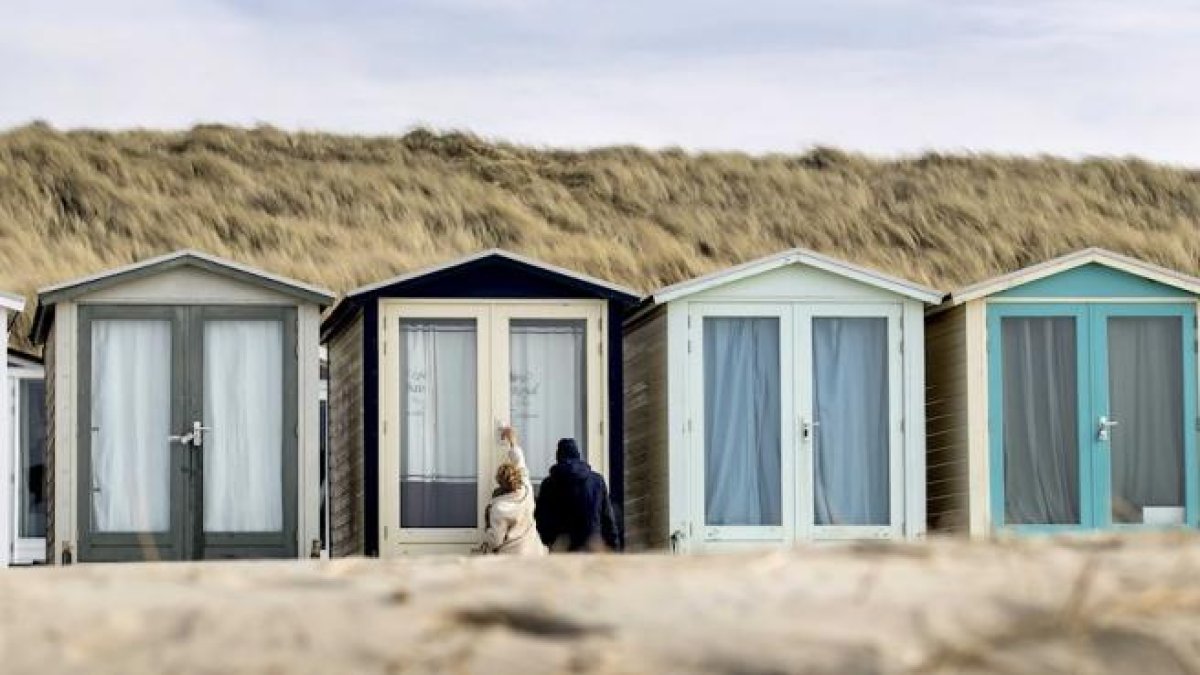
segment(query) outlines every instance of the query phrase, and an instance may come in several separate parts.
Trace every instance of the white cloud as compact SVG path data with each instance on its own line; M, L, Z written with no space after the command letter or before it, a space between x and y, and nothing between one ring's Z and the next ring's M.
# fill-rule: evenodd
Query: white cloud
M202 121L390 134L420 123L531 143L578 146L617 143L790 152L821 143L882 154L935 149L1082 154L1130 154L1200 165L1200 94L1193 70L1200 61L1200 12L1183 2L1131 3L1101 0L935 2L931 0L792 3L733 4L704 1L659 3L496 0L355 4L262 0L256 5L191 1L87 3L77 0L61 4L17 3L0 14L0 126L40 118L62 127L182 127Z

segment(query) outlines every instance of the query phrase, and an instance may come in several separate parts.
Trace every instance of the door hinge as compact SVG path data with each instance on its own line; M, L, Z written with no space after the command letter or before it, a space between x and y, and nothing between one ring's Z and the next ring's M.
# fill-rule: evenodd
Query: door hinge
M384 526L383 531L383 536L386 541L388 538L388 526Z

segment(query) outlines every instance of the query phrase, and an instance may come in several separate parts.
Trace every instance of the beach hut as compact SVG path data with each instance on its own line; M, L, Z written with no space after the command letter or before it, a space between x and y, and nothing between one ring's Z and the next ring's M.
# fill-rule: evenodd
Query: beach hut
M619 505L622 491L621 323L625 310L637 302L637 295L622 287L500 250L491 250L355 290L342 299L323 324L322 334L329 351L330 393L330 505L331 555L394 555L429 552L468 552L482 541L483 511L492 490L496 465L503 459L498 438L499 427L510 423L520 433L535 486L548 473L558 438L575 437L591 466L608 477L613 500Z
M1196 319L1200 279L1103 250L1087 249L958 290L928 317L927 331L928 393L928 481L930 525L935 529L967 532L976 537L997 533L1048 532L1198 525L1197 410Z
M792 250L654 292L625 323L626 421L626 519L630 548L671 548L681 551L726 550L756 546L786 546L798 541L915 538L924 532L924 308L941 300L941 292L805 250Z
M3 516L9 526L3 544L8 552L10 564L23 565L44 562L46 513L45 490L45 433L44 369L39 358L10 348L7 355L8 424L5 449L11 480L5 484L12 492L3 496L4 503L9 510Z
M329 292L202 253L181 251L40 290L32 337L44 347L48 420L48 556L52 562L279 557L306 557L319 547L318 347L320 311L334 299Z
M16 469L14 454L15 446L12 440L14 432L13 417L10 412L12 403L12 388L9 376L10 360L7 356L0 368L0 411L0 488L0 567L8 565L13 558L17 539L19 512L15 507L17 498L14 481L9 479ZM24 299L18 296L0 292L0 346L8 354L9 331L16 317L24 308Z

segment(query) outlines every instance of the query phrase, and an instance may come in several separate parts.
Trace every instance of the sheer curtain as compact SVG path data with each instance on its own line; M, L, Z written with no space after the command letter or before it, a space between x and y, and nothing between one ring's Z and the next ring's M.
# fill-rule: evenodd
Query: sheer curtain
M1180 317L1114 317L1108 319L1109 390L1111 414L1120 424L1111 430L1112 506L1113 521L1120 523L1141 523L1146 521L1147 508L1160 508L1165 514L1151 520L1183 524L1184 476L1182 326Z
M890 491L889 468L890 424L887 319L880 317L852 318L818 318L813 319L814 409L817 425L813 431L814 447L813 459L815 523L819 525L886 525L890 523Z
M170 519L170 413L172 375L171 322L154 320L95 320L91 325L92 340L90 381L92 514L93 526L98 532L161 532L169 529Z
M221 320L205 322L203 334L204 425L211 429L203 434L204 498L204 529L208 532L279 532L283 526L282 482L284 394L283 389L283 324L276 320Z
M403 421L401 460L401 526L406 528L475 527L478 522L477 334L474 320L439 319L435 320L401 320L400 325L403 352L401 417Z
M1004 484L1006 522L1012 524L1078 524L1080 520L1077 358L1075 319L1068 317L1006 317L1002 319Z
M512 320L510 326L510 420L521 436L531 479L536 483L546 476L555 459L557 440L566 437L575 438L586 458L586 377L585 348L586 322L582 320Z
M781 525L781 384L780 327L778 318L709 318L704 318L705 511L707 524L740 526Z

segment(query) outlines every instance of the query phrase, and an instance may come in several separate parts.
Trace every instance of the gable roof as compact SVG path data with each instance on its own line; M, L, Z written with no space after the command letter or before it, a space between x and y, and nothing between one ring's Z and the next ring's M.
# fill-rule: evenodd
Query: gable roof
M493 248L436 265L409 272L350 291L330 310L322 324L322 341L339 333L360 306L376 297L474 297L485 298L530 297L530 289L545 285L547 290L557 289L568 294L552 297L595 297L628 306L636 305L641 295L629 288L501 249ZM498 273L497 263L519 273L516 277L519 288L485 280Z
M1200 279L1180 272L1148 263L1101 248L1093 247L1080 250L1054 259L989 279L958 289L950 294L946 306L953 306L1008 290L1035 281L1086 265L1097 264L1137 276L1200 296Z
M43 288L38 291L38 304L31 332L34 341L39 343L43 341L52 321L54 307L58 302L68 301L96 291L136 279L175 269L187 267L201 269L213 274L275 291L283 295L324 307L329 305L335 297L331 291L270 273L229 260L194 250L181 250L171 253Z
M636 291L620 285L530 258L500 248L493 248L440 264L406 273L395 277L358 288L347 293L346 297L351 298L401 285L405 283L471 264L489 258L498 258L563 277L578 283L607 291L613 294L628 296L629 300L636 300L641 296Z
M762 274L788 265L799 264L817 269L926 303L933 304L940 302L944 296L943 292L893 276L820 254L806 249L794 248L773 255L662 288L652 293L648 298L649 304L660 304L680 299L710 289Z
M3 292L0 292L0 308L14 312L19 312L23 311L25 304L24 297Z

